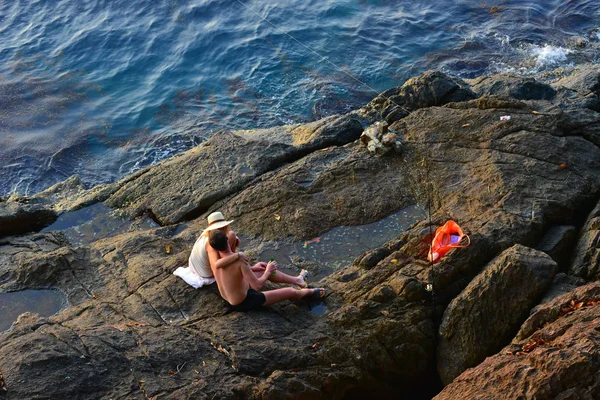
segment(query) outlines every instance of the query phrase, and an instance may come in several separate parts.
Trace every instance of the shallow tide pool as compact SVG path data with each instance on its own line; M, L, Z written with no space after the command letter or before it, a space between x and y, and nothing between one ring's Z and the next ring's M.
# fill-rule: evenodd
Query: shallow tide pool
M62 231L73 245L79 245L88 244L104 238L111 237L127 232L132 229L150 229L160 226L149 218L141 219L135 222L129 220L118 216L114 210L102 203L97 203L90 206L74 211L66 212L59 217L54 223L42 230L42 232Z
M291 244L271 243L264 244L261 251L257 252L257 258L262 261L267 261L272 258L277 261L283 271L296 274L305 262L312 263L319 266L318 270L311 271L312 275L310 280L320 279L339 269L349 266L356 257L370 250L378 247L395 238L412 225L426 217L426 213L418 205L412 205L378 221L369 224L356 226L339 226L317 237L307 241L297 242Z
M58 290L24 290L19 292L4 293L0 294L0 332L7 331L22 313L29 312L36 313L43 317L48 317L55 314L68 306L67 299L64 293Z

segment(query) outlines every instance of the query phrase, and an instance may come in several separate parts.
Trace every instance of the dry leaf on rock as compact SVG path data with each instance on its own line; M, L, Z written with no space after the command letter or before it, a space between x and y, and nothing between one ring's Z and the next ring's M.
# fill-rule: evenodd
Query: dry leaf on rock
M305 242L303 246L305 248L309 245L313 243L320 243L321 239L318 237L317 237Z
M540 338L535 338L533 339L532 339L527 343L522 346L523 353L524 352L528 353L530 352L540 345L542 345L547 343L550 341Z

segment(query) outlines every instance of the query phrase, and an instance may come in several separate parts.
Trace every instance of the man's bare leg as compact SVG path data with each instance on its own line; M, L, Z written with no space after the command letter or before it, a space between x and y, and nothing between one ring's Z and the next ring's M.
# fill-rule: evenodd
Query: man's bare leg
M308 296L312 298L322 298L325 294L325 288L307 289L299 289L289 288L284 288L261 292L265 295L266 299L264 305L267 306L279 302L286 300L298 300Z

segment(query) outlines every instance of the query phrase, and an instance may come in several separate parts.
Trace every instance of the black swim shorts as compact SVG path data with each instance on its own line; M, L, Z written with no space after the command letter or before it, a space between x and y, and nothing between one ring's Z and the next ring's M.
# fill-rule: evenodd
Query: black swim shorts
M266 301L266 296L262 293L252 289L253 288L249 288L247 294L246 298L239 304L232 307L234 311L240 311L244 312L261 307Z

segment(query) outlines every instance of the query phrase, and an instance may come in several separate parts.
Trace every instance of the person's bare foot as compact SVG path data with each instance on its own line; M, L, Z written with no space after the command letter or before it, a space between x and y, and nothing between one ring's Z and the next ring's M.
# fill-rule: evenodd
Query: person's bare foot
M306 278L309 274L309 271L304 269L302 269L300 273L296 278L296 284L300 289L304 289L308 287L307 286Z
M302 289L308 292L307 293L303 298L307 300L317 300L323 298L325 295L325 289L323 288L316 288L312 289Z

